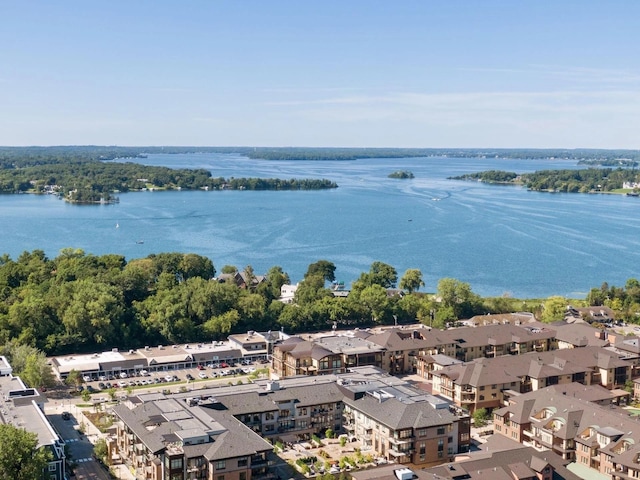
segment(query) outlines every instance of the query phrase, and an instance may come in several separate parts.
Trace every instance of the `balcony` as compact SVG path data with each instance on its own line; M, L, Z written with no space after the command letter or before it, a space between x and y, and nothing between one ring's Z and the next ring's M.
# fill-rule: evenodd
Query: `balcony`
M251 457L251 468L256 468L268 465L269 461L265 458L261 456L253 456L255 457Z
M409 450L405 450L389 449L389 454L397 458L406 456L410 455L410 451Z
M395 445L403 445L414 442L412 437L403 438L389 437L389 442Z

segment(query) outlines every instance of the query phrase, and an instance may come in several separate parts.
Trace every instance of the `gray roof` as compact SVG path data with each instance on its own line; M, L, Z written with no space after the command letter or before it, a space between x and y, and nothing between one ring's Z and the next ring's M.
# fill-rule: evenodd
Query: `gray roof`
M394 398L390 398L381 401L369 395L365 395L364 397L358 400L345 399L345 403L392 429L419 428L425 428L440 425L450 424L458 418L446 409L436 409L430 404L426 402L404 403Z
M113 408L114 413L142 442L152 453L162 452L169 444L191 436L207 435L210 442L198 445L183 445L185 453L189 457L204 456L209 460L213 460L252 455L256 453L271 450L271 445L250 429L233 417L230 413L199 406L188 407L186 402L166 398L142 403L131 409L123 404Z

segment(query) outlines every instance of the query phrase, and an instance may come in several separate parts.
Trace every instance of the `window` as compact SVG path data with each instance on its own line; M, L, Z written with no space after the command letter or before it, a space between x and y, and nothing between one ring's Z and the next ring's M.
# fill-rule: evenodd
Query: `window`
M246 472L240 472L239 475L239 480L245 480L247 479L247 475Z
M49 464L48 466L48 470L51 471L49 472L56 471L56 465L54 464Z
M238 467L246 467L248 464L248 460L246 457L238 460Z
M225 476L224 478L224 475L220 475L218 476L217 476L216 480L224 480Z
M170 461L170 469L181 469L183 466L183 459L181 458L172 458Z
M215 469L217 470L221 470L226 468L226 464L225 460L220 460L215 462ZM218 480L224 480L224 478L220 479L219 477Z
M444 435L445 433L445 428L443 427L438 427L437 430L437 435Z
M479 398L480 401L484 400L484 398L485 400L484 395L480 395Z

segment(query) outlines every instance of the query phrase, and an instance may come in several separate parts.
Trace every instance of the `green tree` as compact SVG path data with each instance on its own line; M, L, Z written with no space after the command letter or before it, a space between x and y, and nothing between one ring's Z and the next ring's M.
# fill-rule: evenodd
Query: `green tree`
M78 386L82 385L83 381L82 373L78 370L72 369L68 374L65 380L65 383L70 386L73 386L78 387Z
M262 294L267 300L271 300L279 298L281 294L281 289L282 285L289 284L290 280L288 274L284 272L280 266L274 266L269 269L266 276L266 282L259 286L258 292Z
M109 396L111 401L115 401L116 399L117 389L113 387L109 388L106 392Z
M44 470L51 457L51 453L46 448L38 448L38 439L37 434L13 426L8 424L0 424L0 479L23 480L32 480L42 478L44 474Z
M213 317L204 323L203 327L205 332L214 338L221 338L233 331L234 328L240 320L240 315L237 310L231 310Z
M437 295L443 307L447 307L451 308L456 319L472 315L475 306L480 302L480 297L473 293L469 284L452 278L443 278L438 282L437 291Z
M84 389L81 393L81 395L82 399L85 403L90 401L91 397L91 393L86 389Z
M30 354L27 358L25 367L23 371L19 373L21 377L27 385L37 388L46 387L51 387L55 385L55 377L44 353L38 351Z
M558 320L562 320L566 311L567 307L567 301L564 297L558 296L549 297L544 303L543 306L542 316L541 320L546 323L550 323Z
M375 284L363 289L360 293L359 299L361 304L368 310L374 322L381 322L383 319L387 310L389 303L385 288L379 285Z
M29 386L37 388L43 387L50 387L55 384L55 380L51 368L46 357L43 352L32 346L21 344L15 341L13 341L4 345L1 351L9 360L15 373L20 376Z
M401 278L399 286L401 289L405 290L410 293L418 290L421 286L425 286L422 276L422 272L418 269L408 269Z
M363 272L359 277L352 285L352 293L357 294L365 288L372 285L378 285L386 289L395 287L397 280L397 272L393 266L377 261L372 263L369 272Z
M62 314L62 321L68 333L78 334L83 338L99 344L104 344L116 338L123 310L121 292L115 287L87 279L73 282L72 294L69 304Z
M326 281L331 282L335 281L335 273L336 267L332 262L325 260L320 260L316 262L309 265L304 277L319 275Z
M489 412L485 408L481 408L475 410L472 416L475 427L481 427L485 426L488 422L490 418Z
M331 295L331 292L325 288L325 279L320 275L311 275L304 278L299 284L294 296L295 303L299 305L310 305L324 297Z
M95 457L99 459L103 463L107 464L107 455L108 451L106 441L104 438L99 438L94 445L93 450Z

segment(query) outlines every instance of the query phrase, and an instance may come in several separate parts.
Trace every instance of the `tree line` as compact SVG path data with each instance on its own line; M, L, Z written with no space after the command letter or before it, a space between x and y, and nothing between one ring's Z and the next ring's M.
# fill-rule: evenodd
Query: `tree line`
M623 188L624 182L640 182L640 175L637 170L621 168L614 169L608 168L590 168L574 170L568 169L538 171L531 173L518 174L511 172L494 170L467 174L451 178L457 180L475 180L487 183L504 183L521 184L534 191L547 191L573 193L608 192Z
M257 159L274 160L352 160L372 158L448 157L455 158L507 158L530 159L564 159L580 161L615 162L623 160L640 161L640 150L617 149L613 150L595 149L539 149L417 148L339 148L307 147L237 147L211 146L207 147L195 146L141 146L137 147L115 146L60 146L42 147L33 146L29 147L0 147L0 169L66 162L79 162L109 160L120 158L139 158L149 154L176 154L199 153L235 154ZM616 166L620 163L614 163L610 166Z
M410 269L399 279L395 267L377 261L354 282L347 298L334 296L330 283L334 281L335 266L329 261L321 260L310 265L296 292L295 303L290 305L277 301L282 285L291 281L279 265L270 268L261 283L248 282L249 288L214 280L217 271L209 258L195 254L163 253L128 261L122 255L112 254L97 256L75 249L63 249L56 258L50 259L40 250L23 253L15 260L6 255L0 257L0 344L28 345L50 355L107 350L113 348L139 348L139 346L225 339L229 334L252 330L269 330L282 329L290 333L328 329L335 322L342 327L415 322L419 320L436 326L486 310L480 298L472 292L469 285L453 279L442 279L438 285L439 302L418 290L425 286L419 269ZM258 278L248 264L241 270L246 278ZM234 266L224 265L222 273L234 273L239 270Z
M63 195L70 201L80 203L87 203L112 200L112 192L138 191L145 188L191 190L195 189L218 190L224 189L237 190L311 190L337 188L337 183L324 179L233 178L227 179L221 177L213 178L210 172L204 169L173 169L165 167L149 166L131 162L119 163L88 161L38 165L7 169L0 169L0 193L32 192L37 193L57 193Z
M262 281L249 264L241 270L232 265L222 266L221 273L231 274L216 277L216 269L210 258L190 253L161 253L127 261L122 255L112 254L96 256L71 248L62 250L56 258L50 259L40 250L23 252L15 261L5 254L0 258L0 353L8 357L15 370L31 386L48 385L52 380L45 356L134 348L150 345L199 342L224 339L230 334L253 330L264 331L281 329L289 333L329 330L334 326L348 328L421 322L434 328L442 328L475 315L528 311L543 321L561 320L569 300L557 297L524 301L507 296L483 298L473 292L469 284L452 278L441 278L429 294L421 292L425 285L422 272L412 267L399 276L394 266L376 261L352 283L348 296L335 296L335 265L326 259L311 263L299 284L292 305L279 301L281 285L290 283L289 275L279 266L270 267ZM606 305L615 310L618 320L637 323L640 310L640 281L630 278L623 287L604 285L592 289L584 300L570 300L575 306ZM220 278L232 278L240 272L245 279L240 285L233 281L220 282Z

